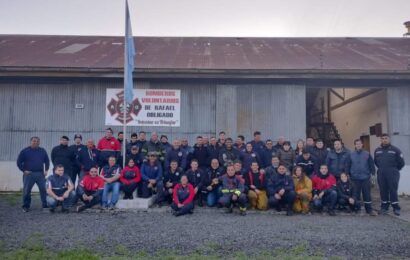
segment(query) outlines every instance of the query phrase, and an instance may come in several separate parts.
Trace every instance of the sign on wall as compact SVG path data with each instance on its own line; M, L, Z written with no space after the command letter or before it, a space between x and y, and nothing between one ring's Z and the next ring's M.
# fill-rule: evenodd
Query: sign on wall
M134 89L134 99L131 105L127 103L127 109L125 115L127 125L132 126L157 126L180 127L180 90L156 89ZM123 89L107 89L106 96L106 103L105 124L111 126L118 126L123 125L124 118L123 109L124 93Z

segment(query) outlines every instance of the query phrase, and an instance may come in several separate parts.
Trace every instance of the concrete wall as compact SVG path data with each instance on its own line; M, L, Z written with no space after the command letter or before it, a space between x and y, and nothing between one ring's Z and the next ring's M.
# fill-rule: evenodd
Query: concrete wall
M20 150L28 145L30 137L35 135L41 137L41 146L50 152L53 146L57 145L62 135L68 135L71 139L75 133L83 133L83 139L90 138L97 140L103 136L105 127L104 122L106 88L121 88L122 80L106 79L86 79L76 80L70 79L60 80L0 80L0 111L8 111L0 114L0 137L1 146L0 153L0 190L21 190L21 176L14 163ZM306 127L305 104L305 87L296 85L252 84L218 84L213 81L205 82L189 81L161 80L149 81L136 81L135 86L139 88L167 89L181 89L181 127L176 128L156 127L129 127L128 132L143 130L147 132L156 131L160 134L167 134L170 140L177 137L187 137L192 143L197 135L213 135L222 130L232 137L242 133L249 141L254 131L258 130L262 132L264 138L271 138L275 139L280 135L286 135L293 143L299 138L305 138ZM84 109L74 109L77 103L84 104ZM114 132L121 131L122 127L115 127Z

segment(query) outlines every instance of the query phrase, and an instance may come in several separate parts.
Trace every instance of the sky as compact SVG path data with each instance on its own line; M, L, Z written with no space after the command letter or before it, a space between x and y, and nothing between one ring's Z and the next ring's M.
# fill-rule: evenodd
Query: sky
M221 37L225 36L254 37L401 37L406 31L403 22L410 20L410 0L252 0L129 0L133 34L135 36L210 36ZM34 34L67 35L124 35L124 13L125 0L0 0L0 34Z

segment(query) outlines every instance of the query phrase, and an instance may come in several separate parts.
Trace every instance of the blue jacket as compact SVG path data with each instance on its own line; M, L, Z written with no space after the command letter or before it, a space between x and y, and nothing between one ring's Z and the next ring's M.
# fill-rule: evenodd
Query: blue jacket
M328 166L329 172L331 172L334 176L338 178L339 177L341 173L346 172L346 162L349 156L350 152L343 148L339 154L335 150L331 150L327 155L326 160L326 165Z
M405 163L404 161L402 152L396 147L392 145L388 145L386 146L382 146L378 147L375 151L375 163L378 168L378 173L385 174L390 174L399 173L400 170L404 167Z
M77 161L77 165L85 171L89 171L92 167L98 167L99 163L100 155L100 151L96 149L93 149L89 151L87 147L85 149L81 149L78 154Z
M350 155L347 160L347 166L346 168L347 172L352 180L364 180L370 178L370 176L375 174L375 167L373 159L369 152L368 152L364 150L356 150L352 152L351 151Z
M272 157L277 156L278 151L274 148L273 148L270 150L265 147L261 152L260 157L261 157L262 165L262 166L260 167L265 168L271 165Z
M295 165L298 166L302 167L302 168L308 177L310 178L314 172L316 168L316 162L314 158L310 155L308 159L306 161L303 156L304 155L299 155L296 160Z
M241 159L243 168L246 172L250 170L250 165L251 167L252 162L257 162L260 168L262 164L258 153L254 151L250 152L252 153L246 152L241 153L240 158Z
M282 175L279 173L269 177L267 181L267 190L268 196L273 196L282 189L286 191L294 191L294 182L292 177L284 174Z
M164 167L167 168L169 167L172 160L174 160L178 162L178 167L180 167L183 169L185 169L187 164L187 156L186 151L181 148L177 149L172 148L167 151L167 152L165 160Z
M53 174L47 178L46 186L47 188L51 188L55 195L60 196L61 196L67 191L70 184L72 184L70 177L66 175L60 176L56 174Z
M156 164L152 165L147 161L148 162L144 162L141 167L141 173L143 181L147 181L151 179L155 179L157 182L157 183L161 181L163 176L163 172L162 168L161 163L157 162Z
M22 150L19 155L17 160L17 164L18 168L22 171L41 172L43 172L43 164L45 164L45 170L48 171L50 162L47 153L43 148L39 147L35 149L31 148L32 147L27 147Z

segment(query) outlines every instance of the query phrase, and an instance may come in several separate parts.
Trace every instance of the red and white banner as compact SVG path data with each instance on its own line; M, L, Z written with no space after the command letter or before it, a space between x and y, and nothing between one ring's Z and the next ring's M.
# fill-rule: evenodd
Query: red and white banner
M126 117L127 126L157 126L180 127L180 90L156 89L133 89L134 98L131 104L127 104ZM107 89L106 96L106 103L105 124L109 126L119 126L123 125L123 105L124 93L123 89Z

